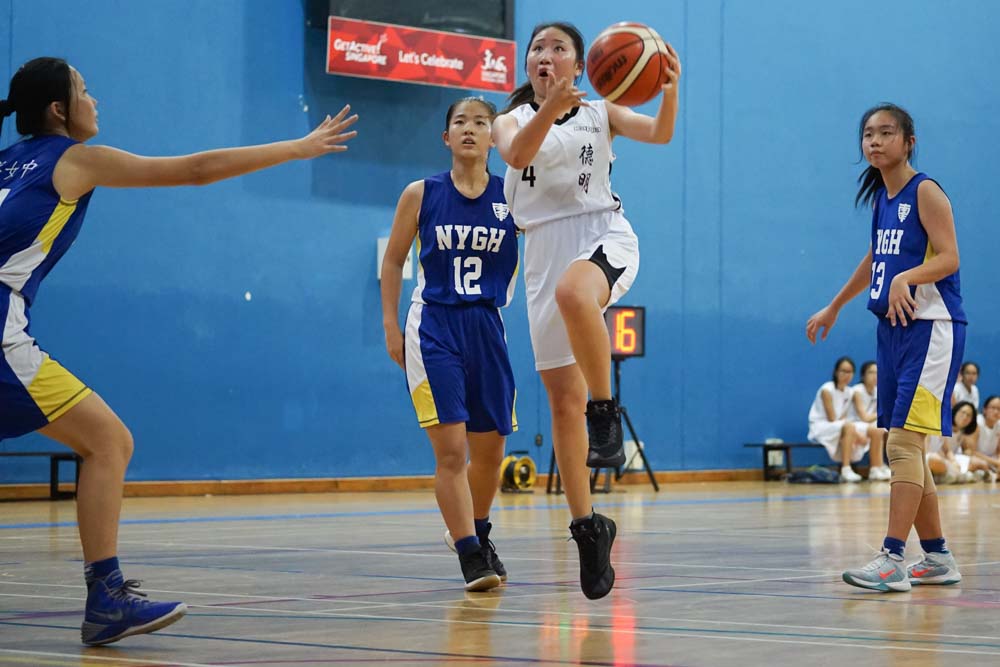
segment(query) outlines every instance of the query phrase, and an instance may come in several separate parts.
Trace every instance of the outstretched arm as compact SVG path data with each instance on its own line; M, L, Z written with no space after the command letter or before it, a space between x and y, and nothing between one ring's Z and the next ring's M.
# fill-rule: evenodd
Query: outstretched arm
M811 343L815 343L817 335L822 328L821 340L825 340L836 321L840 310L845 304L864 291L870 284L870 279L872 256L871 247L859 264L850 278L830 303L807 320L806 334Z
M383 260L381 276L381 293L383 320L387 351L390 357L402 368L404 367L403 335L399 324L398 315L402 278L402 269L418 228L418 218L424 191L424 181L417 181L408 185L402 193L398 202L388 245Z
M668 64L666 71L667 81L662 87L662 94L660 106L655 117L640 114L624 106L606 102L612 137L621 136L645 143L666 144L672 139L678 110L679 79L681 75L681 66L679 58L671 45L666 43Z
M357 115L347 116L351 107L345 106L334 118L328 117L307 136L296 140L282 141L262 145L214 150L176 157L144 157L106 146L75 145L66 150L53 172L53 184L62 199L73 201L98 186L113 187L140 187L202 185L245 174L296 159L308 159L329 153L346 151L345 142L357 135L356 131L345 131L358 119Z

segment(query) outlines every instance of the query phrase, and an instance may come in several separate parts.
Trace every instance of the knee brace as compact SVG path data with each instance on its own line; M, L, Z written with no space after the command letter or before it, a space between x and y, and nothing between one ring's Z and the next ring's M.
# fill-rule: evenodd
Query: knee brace
M925 455L924 455L924 462L925 474L923 490L923 496L930 495L936 493L936 486Z
M886 455L892 474L890 483L903 482L911 483L926 489L929 482L933 489L933 482L924 455L924 448L925 434L897 428L893 428L889 432L886 442Z

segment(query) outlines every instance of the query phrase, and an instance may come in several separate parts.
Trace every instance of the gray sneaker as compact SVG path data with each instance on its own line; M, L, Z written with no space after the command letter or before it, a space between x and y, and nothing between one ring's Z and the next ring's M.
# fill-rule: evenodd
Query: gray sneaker
M873 561L862 568L844 571L842 575L844 582L854 586L886 592L892 591L903 592L911 590L911 584L904 566L902 558L882 549Z
M923 559L919 562L909 566L907 572L910 583L914 585L952 585L960 582L962 578L952 553L929 552L925 554Z

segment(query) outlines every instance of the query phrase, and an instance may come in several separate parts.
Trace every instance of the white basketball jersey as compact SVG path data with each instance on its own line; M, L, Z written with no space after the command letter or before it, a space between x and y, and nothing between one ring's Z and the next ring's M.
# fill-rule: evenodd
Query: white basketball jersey
M852 398L849 407L847 418L852 421L860 421L861 418L856 409L853 397L855 395L860 395L862 404L864 409L868 414L877 415L877 387L873 394L869 394L863 383L859 383L850 388Z
M817 392L810 410L809 419L809 424L820 423L830 421L828 418L822 396L824 390L830 393L832 400L835 417L834 421L841 420L846 418L851 398L851 392L848 387L840 391L832 381L828 381L821 386Z
M598 100L576 108L551 127L532 163L523 170L507 169L505 179L505 197L518 226L524 228L573 215L621 208L620 200L611 192L610 171L612 159L610 126L604 100ZM528 102L509 112L522 128L536 114L536 105Z

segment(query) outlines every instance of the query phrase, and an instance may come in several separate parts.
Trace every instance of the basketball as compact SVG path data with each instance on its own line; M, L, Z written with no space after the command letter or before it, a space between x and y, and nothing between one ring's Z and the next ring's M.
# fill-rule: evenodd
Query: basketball
M665 43L656 31L641 23L623 22L611 26L602 31L591 44L587 58L587 70L589 79L596 93L608 101L627 106L638 106L654 98L667 80L666 70L669 66L668 53Z

